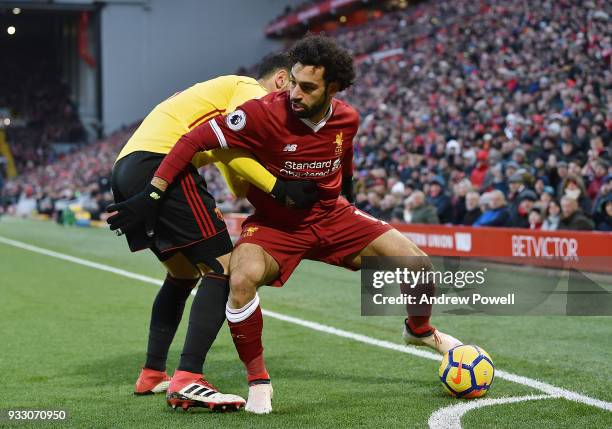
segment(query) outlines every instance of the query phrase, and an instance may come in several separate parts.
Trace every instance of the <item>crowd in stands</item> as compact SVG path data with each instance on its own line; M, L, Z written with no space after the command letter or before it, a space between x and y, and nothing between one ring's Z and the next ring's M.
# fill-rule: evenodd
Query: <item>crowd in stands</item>
M56 160L57 156L52 147L52 143L81 143L85 141L86 136L76 108L69 96L68 88L51 70L53 66L44 61L34 63L25 60L3 64L0 76L0 108L9 110L12 125L5 127L7 141L9 142L15 163L19 171L27 170Z
M362 122L355 143L356 206L384 220L396 222L454 224L480 226L506 226L537 229L612 230L612 167L611 163L612 119L612 4L604 0L539 0L532 2L500 0L441 0L420 3L414 7L389 13L365 26L343 29L334 36L359 58L357 84L341 95L361 112ZM108 189L99 183L108 176L115 154L129 135L128 129L58 163L34 170L9 184L13 196L28 190L51 199L77 193L101 194L104 201L109 200ZM232 197L216 172L209 168L202 172L223 211L247 211L249 205ZM371 54L394 50L394 56L376 61Z
M484 1L446 0L422 3L415 8L393 12L365 27L344 30L335 37L363 60L358 67L358 83L343 96L361 111L362 124L355 142L357 180L357 206L374 215L390 221L553 229L612 230L612 195L610 147L612 136L612 4L605 1L558 0L530 2L527 10L525 2L493 0ZM367 58L369 54L401 49L400 53L380 62Z
M322 0L306 0L297 5L293 6L288 5L283 9L282 13L277 16L272 22L280 20L292 14L296 14L301 12L317 4L317 3L321 3Z
M134 126L115 132L107 138L87 146L83 149L66 155L54 162L31 169L19 175L17 179L6 182L4 188L4 206L7 210L9 205L16 215L27 215L34 210L40 214L49 216L61 223L65 223L65 216L70 205L88 213L91 220L105 219L105 209L113 200L110 185L111 170L118 153L135 129Z

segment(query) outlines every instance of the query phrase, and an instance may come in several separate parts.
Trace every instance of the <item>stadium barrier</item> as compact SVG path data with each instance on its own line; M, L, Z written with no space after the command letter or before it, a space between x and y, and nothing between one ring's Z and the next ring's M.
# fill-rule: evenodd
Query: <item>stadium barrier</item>
M433 256L451 256L490 260L521 265L533 265L556 268L571 268L593 272L612 273L612 234L600 232L587 232L562 230L556 231L543 231L526 229L408 224L394 224L393 226L408 237L424 251ZM240 236L241 226L246 216L241 214L227 214L225 219L231 236Z
M289 14L290 15L278 19L266 26L265 30L265 34L269 36L291 27L294 27L307 22L313 18L329 14L333 14L337 13L339 8L350 6L359 3L360 0L325 0L303 10Z

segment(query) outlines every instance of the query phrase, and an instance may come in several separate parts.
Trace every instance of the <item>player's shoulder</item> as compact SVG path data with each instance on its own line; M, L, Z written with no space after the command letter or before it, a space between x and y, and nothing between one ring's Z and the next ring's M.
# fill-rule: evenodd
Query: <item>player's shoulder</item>
M268 108L279 109L285 109L287 103L288 91L278 91L276 92L272 92L261 98L260 102Z
M258 98L247 101L243 106L250 110L264 112L269 115L274 116L284 112L286 112L287 98L287 92L272 92Z
M359 124L360 117L358 111L351 105L345 101L335 98L334 97L333 102L334 116L338 116L341 117L346 118L350 121Z

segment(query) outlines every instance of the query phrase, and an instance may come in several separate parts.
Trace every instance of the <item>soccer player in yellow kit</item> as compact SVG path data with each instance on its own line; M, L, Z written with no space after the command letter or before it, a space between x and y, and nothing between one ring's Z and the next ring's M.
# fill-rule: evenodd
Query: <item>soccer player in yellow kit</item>
M246 402L239 396L221 393L207 382L203 375L203 366L206 355L225 319L224 311L229 289L227 271L232 244L223 218L196 167L212 162L218 167L234 193L243 197L250 182L288 206L302 207L313 204L317 196L305 193L313 184L303 181L285 182L273 176L246 151L231 149L196 154L188 170L164 194L156 225L132 224L115 214L108 219L112 229L125 233L131 252L150 248L167 269L167 276L154 301L151 318L146 362L136 383L135 394L143 395L167 391L168 405L184 407L199 406L222 410L238 410ZM172 96L155 107L138 128L121 151L114 166L111 183L115 202L107 211L115 211L125 200L142 191L165 156L182 136L216 116L232 111L247 100L260 97L271 91L284 90L288 84L289 63L286 54L274 54L265 58L261 64L257 80L243 76L223 76L197 84ZM192 305L186 339L178 368L170 380L165 371L168 350L181 319L186 300L201 277L201 283Z

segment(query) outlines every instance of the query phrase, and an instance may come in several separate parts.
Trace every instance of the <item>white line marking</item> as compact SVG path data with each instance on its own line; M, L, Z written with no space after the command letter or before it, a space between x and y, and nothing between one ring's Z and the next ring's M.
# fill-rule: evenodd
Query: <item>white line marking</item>
M343 330L326 325L285 315L267 310L262 311L266 316L321 332L349 339L363 343L428 359L440 361L440 355L410 346L406 346ZM496 369L495 377L524 385L541 391L549 395L589 405L612 412L612 403L597 399L568 390L537 380ZM98 263L35 246L0 236L0 243L4 243L15 247L82 265L159 286L163 283L161 280Z
M433 413L429 419L428 424L430 429L461 429L460 419L465 414L471 410L488 406L520 402L534 400L555 399L555 396L545 395L527 395L525 396L511 397L480 399L442 408Z

